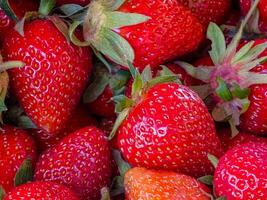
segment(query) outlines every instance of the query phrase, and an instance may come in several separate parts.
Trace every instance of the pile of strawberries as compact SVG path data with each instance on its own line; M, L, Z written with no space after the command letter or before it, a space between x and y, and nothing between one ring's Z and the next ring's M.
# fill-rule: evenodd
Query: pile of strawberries
M267 200L267 0L46 0L0 0L0 156L0 200L122 200Z

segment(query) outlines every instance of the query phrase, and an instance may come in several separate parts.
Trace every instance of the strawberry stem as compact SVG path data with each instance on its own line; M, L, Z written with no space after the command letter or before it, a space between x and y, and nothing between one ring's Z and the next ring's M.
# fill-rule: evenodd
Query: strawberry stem
M43 15L44 16L48 16L51 11L54 7L56 3L56 1L54 0L41 0L40 2L39 11L38 9L39 14Z

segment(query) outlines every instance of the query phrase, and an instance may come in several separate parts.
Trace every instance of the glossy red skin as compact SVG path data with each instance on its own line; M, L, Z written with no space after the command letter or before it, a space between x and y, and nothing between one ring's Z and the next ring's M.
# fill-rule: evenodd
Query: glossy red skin
M266 185L267 175L267 143L254 143L250 142L236 147L230 150L220 159L214 175L214 182L215 192L217 196L224 196L228 200L254 200L256 199L263 200L267 199L267 189Z
M27 64L23 67L9 70L10 82L13 92L18 99L22 107L38 128L41 128L49 132L54 132L62 129L69 119L72 112L78 103L85 87L91 71L92 65L91 49L87 48L81 48L69 43L58 29L54 25L51 21L44 19L39 19L25 24L24 30L25 37L20 36L15 30L10 31L4 42L4 54L5 60L20 60Z
M51 182L39 181L35 181L37 182L32 182L25 184L19 186L13 189L11 192L7 194L3 200L22 200L20 199L27 200L42 200L47 199L52 200L79 200L79 199L75 193L71 190L65 186L57 183Z
M38 130L32 130L31 132L34 137L36 139L38 146L39 151L43 151L54 146L62 140L63 138L77 130L87 126L96 126L97 124L97 120L92 117L88 115L88 114L83 107L78 107L72 115L69 121L64 129L56 133L50 133L43 130L42 129Z
M127 1L120 7L118 11L143 14L152 18L146 22L132 26L124 27L116 30L120 35L126 39L133 48L135 53L134 66L142 70L145 66L149 65L154 68L168 61L196 50L203 38L203 27L195 17L186 9L182 5L175 1L149 0L130 0L132 1Z
M267 84L258 84L250 86L251 91L249 96L250 104L250 105L247 111L242 115L241 116L241 127L240 125L241 130L245 131L246 132L250 132L254 134L263 135L267 134ZM265 62L252 69L253 72L255 72L263 74L267 74L267 62ZM255 41L255 45L258 44L262 43L267 41L266 39L259 39ZM262 54L261 56L267 56L267 50L265 50Z
M56 0L56 1L58 5L69 4L77 4L83 6L85 6L89 4L91 0Z
M27 11L34 11L38 9L38 1L36 0L29 0L25 1L21 0L8 0L9 4L18 18L22 18ZM7 16L4 11L0 8L0 40L2 40L5 34L8 33L8 30L14 27L15 23L12 19Z
M231 9L231 0L183 0L177 0L185 6L188 7L191 11L200 21L205 28L207 28L210 22L213 22L217 24L221 24L226 21L228 16L229 16Z
M139 199L146 200L157 200L161 199L176 200L211 200L211 193L209 188L199 182L195 179L189 176L184 175L173 172L160 170L159 171L136 167L129 170L126 174L124 180L125 187L126 193L126 200L135 200Z
M92 126L93 127L87 127L80 129L64 138L61 142L54 147L44 152L39 158L36 167L34 178L36 180L54 181L65 185L74 190L81 199L82 200L100 200L100 192L101 188L109 185L111 173L111 163L110 152L107 139L102 131Z
M115 105L113 101L112 102L113 93L110 87L108 85L104 90L102 94L94 101L86 104L87 107L89 112L95 115L102 117L114 117L115 115Z
M14 178L16 173L23 162L26 158L30 158L34 167L37 157L37 153L35 144L34 139L30 137L26 131L9 126L5 126L0 128L0 169L1 167L0 174L0 184L7 193L14 187Z
M167 83L165 84L159 84L151 88L143 97L130 111L129 115L123 122L119 128L117 133L118 141L118 146L126 160L134 166L140 166L148 168L174 170L186 174L198 177L207 174L213 173L213 168L207 158L207 154L211 153L215 155L220 156L222 150L215 130L214 123L205 105L198 95L187 87L173 83Z

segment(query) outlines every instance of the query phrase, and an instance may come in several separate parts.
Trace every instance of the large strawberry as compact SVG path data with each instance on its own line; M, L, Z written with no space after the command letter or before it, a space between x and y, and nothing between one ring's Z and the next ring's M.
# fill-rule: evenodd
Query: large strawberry
M226 21L228 16L229 16L231 8L231 0L182 0L178 0L178 1L190 9L193 14L198 18L203 25L204 27L208 27L209 23L212 22L217 23L215 24L220 24Z
M207 154L212 152L220 157L220 143L215 130L214 123L205 105L199 96L187 87L174 83L168 82L172 76L168 75L161 76L151 80L152 75L144 74L148 71L146 70L141 75L135 71L135 78L132 89L132 99L120 96L114 99L118 100L118 110L122 110L115 124L113 132L118 128L117 135L118 146L124 157L130 164L149 168L173 170L196 176L207 174L212 172L212 167L207 158ZM141 79L142 76L147 82Z
M8 2L10 7L15 14L16 15L14 19L13 19L6 15L5 11L1 8L6 6L5 3L6 1L2 0L0 5L0 37L1 41L4 37L4 34L9 32L8 31L15 25L15 20L17 20L23 17L26 12L33 11L37 10L38 7L37 0L29 0L25 1L21 0L9 0Z
M1 166L0 175L0 184L6 192L10 191L14 187L19 184L20 184L19 175L18 173L24 173L20 170L23 166L32 168L35 164L37 156L34 140L30 137L26 131L9 126L3 126L0 131L0 168Z
M74 190L82 200L92 200L99 199L100 195L100 191L102 187L108 186L111 174L111 162L110 153L107 140L105 137L103 132L94 127L85 127L69 135L54 147L44 152L40 157L38 162L37 162L35 174L35 180L40 180L53 181L64 184Z
M14 94L15 94L26 113L32 120L36 126L49 132L53 132L61 129L68 120L72 112L77 105L85 87L92 67L91 60L91 52L89 48L81 48L71 44L49 19L36 19L25 23L23 36L15 30L10 30L9 34L4 39L4 52L5 60L21 60L26 64L25 67L13 69L9 71L11 87ZM42 6L50 1L42 1L40 8L40 13L47 14L47 12Z
M145 66L149 65L153 68L167 61L188 53L194 51L202 40L203 36L203 28L198 19L193 16L189 10L176 1L148 0L116 0L111 2L108 0L99 1L95 0L90 3L83 25L84 29L84 38L86 42L79 42L76 38L72 37L73 42L79 45L90 45L110 59L123 66L128 67L128 60L140 69L144 69ZM80 23L75 21L70 30L74 30Z
M160 170L158 171L154 170L150 170L143 168L138 168L138 167L129 170L126 174L124 180L126 195L126 200L137 200L135 199L150 200L164 199L173 200L208 200L213 199L209 189L204 185L200 183L195 179L191 177L173 172Z
M5 196L3 200L21 200L19 199L28 200L45 200L43 199L50 200L79 200L79 199L75 193L71 190L65 186L57 183L51 182L39 181L35 181L37 182L33 182L25 184L15 188Z
M266 185L267 175L267 143L255 143L251 142L251 143L244 144L236 147L230 150L220 159L215 171L214 180L215 193L219 196L223 196L228 200L255 200L253 199L263 200L267 199L267 189Z

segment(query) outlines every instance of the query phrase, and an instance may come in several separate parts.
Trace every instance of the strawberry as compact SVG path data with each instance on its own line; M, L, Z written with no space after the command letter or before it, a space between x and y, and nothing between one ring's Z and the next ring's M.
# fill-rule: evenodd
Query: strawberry
M221 24L226 21L228 16L229 16L231 9L231 0L193 0L195 1L189 0L179 0L177 1L181 3L190 9L193 14L199 19L203 26L207 28L210 22L213 22L217 24Z
M116 121L116 117L113 117L109 118L102 118L99 122L99 128L104 132L106 136L109 136L110 132L111 132L115 122Z
M102 187L108 186L111 174L111 168L110 153L107 140L105 137L103 132L94 127L87 127L80 129L64 138L54 147L44 152L40 157L37 163L35 173L35 180L39 180L54 181L65 185L74 190L82 200L92 200L100 198L100 191Z
M115 117L115 105L112 99L113 95L118 95L124 92L125 85L129 78L129 73L123 70L119 70L114 67L109 73L106 67L102 64L98 64L94 67L94 71L92 81L89 85L83 97L83 101L88 108L89 112L95 115L102 117Z
M144 168L140 168L136 167L131 169L126 173L124 181L126 194L126 200L134 200L138 199L147 200L168 199L169 200L210 200L212 196L209 189L204 185L200 183L195 179L189 176L184 175L173 172L160 170L160 171L153 170L149 170Z
M35 181L37 182L33 182L25 184L15 188L9 193L5 196L3 200L17 200L21 199L26 200L45 200L43 199L52 200L63 200L67 199L68 200L79 200L79 199L75 193L65 186L57 183L51 182L39 181Z
M25 1L21 0L9 0L8 2L10 6L15 14L17 18L22 18L26 12L33 11L37 10L38 6L37 1L35 0L29 0ZM4 10L0 7L0 37L1 41L4 37L4 34L9 32L8 31L15 25L15 21L14 21L9 17L6 14Z
M267 143L255 143L251 142L236 147L228 151L219 161L215 171L214 180L215 193L219 196L225 197L228 200L252 200L256 199L263 200L267 198L267 190L266 186L267 174L267 170L266 166L267 162Z
M89 4L91 0L56 0L56 1L58 5L71 4L77 4L83 6L85 6Z
M89 48L81 48L69 43L62 33L56 27L49 19L37 19L24 24L24 37L14 30L10 30L8 35L4 39L4 55L6 60L20 60L27 64L23 67L9 70L10 80L12 91L18 99L22 107L37 127L49 132L54 132L62 129L67 122L72 112L78 103L86 84L92 67L91 60L91 52Z
M130 1L124 0L119 0L113 1L113 4L106 0L101 1L93 0L90 4L84 22L84 38L86 42L82 43L72 38L74 43L81 45L90 45L113 61L125 67L129 67L128 61L132 63L141 70L145 68L148 64L153 68L167 61L194 51L198 46L202 40L203 36L203 28L198 19L193 16L189 10L176 1L148 0L134 0ZM73 26L78 26L77 21Z
M54 133L50 133L45 131L41 129L33 130L31 131L33 136L36 140L38 144L38 148L42 151L46 149L50 148L56 145L63 138L77 130L84 127L88 126L97 125L97 120L92 117L88 115L84 108L80 106L76 109L75 110L65 128L62 130L58 132Z
M34 166L37 158L36 146L34 140L30 137L26 131L9 126L3 126L0 131L0 168L1 166L0 175L0 184L6 192L10 191L14 186L18 184L16 181L16 177L20 168L23 164L26 159L30 159L32 167Z

